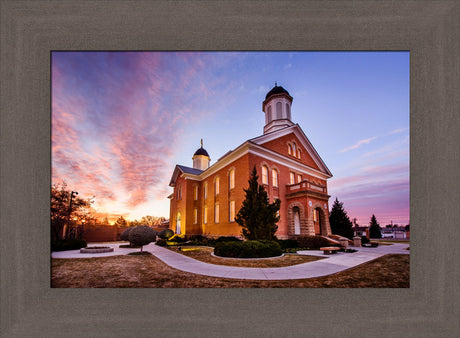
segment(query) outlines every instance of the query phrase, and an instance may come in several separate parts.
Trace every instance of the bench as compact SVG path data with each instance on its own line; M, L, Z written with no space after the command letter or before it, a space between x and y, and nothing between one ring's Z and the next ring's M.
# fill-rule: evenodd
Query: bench
M333 254L338 253L336 252L340 250L340 248L338 247L321 247L320 250L323 251L324 254Z

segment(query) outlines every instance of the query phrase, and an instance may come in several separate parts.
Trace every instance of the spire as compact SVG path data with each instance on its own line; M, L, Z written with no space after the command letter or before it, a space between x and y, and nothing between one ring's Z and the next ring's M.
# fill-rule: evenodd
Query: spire
M277 83L275 79L275 88L277 85Z
M201 137L201 148L203 148L203 139Z

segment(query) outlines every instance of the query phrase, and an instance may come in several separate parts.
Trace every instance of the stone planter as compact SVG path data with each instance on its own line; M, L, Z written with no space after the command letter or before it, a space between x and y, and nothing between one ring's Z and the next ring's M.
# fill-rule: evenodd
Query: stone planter
M80 253L100 253L113 252L114 250L114 249L109 247L105 247L103 248L82 248L80 249Z

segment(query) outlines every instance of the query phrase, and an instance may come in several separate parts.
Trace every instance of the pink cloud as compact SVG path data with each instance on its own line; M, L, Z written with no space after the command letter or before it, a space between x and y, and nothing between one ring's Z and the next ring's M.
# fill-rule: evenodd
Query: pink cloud
M130 55L114 55L109 53L107 57L96 61L92 60L95 56L90 53L82 59L86 62L95 62L91 71L87 70L82 64L69 62L62 68L53 64L52 137L52 163L54 180L64 178L77 189L95 194L97 199L101 201L114 199L116 195L126 195L127 199L127 208L133 208L148 201L152 196L165 197L169 171L169 161L175 153L175 145L188 115L197 120L209 112L195 109L212 96L212 82L200 77L205 73L206 62L192 55L180 54L185 63L186 72L179 72L175 69L168 68L168 60L161 56L148 53L137 53ZM119 68L123 71L111 71Z

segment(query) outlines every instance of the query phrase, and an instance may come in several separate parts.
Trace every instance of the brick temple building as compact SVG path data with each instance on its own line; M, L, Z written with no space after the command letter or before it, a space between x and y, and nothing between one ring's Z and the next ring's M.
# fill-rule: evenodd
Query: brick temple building
M262 135L246 141L235 149L225 154L211 166L209 153L201 146L192 157L193 167L176 165L169 185L175 189L170 196L170 228L180 234L199 234L211 236L241 236L241 228L234 220L245 198L243 188L247 188L252 168L256 167L259 178L259 184L263 184L272 203L275 199L281 199L280 218L276 235L279 239L292 238L301 235L330 235L327 180L333 176L299 125L292 122L291 113L291 106L293 99L283 87L275 85L267 94L261 108L265 114L265 124Z

